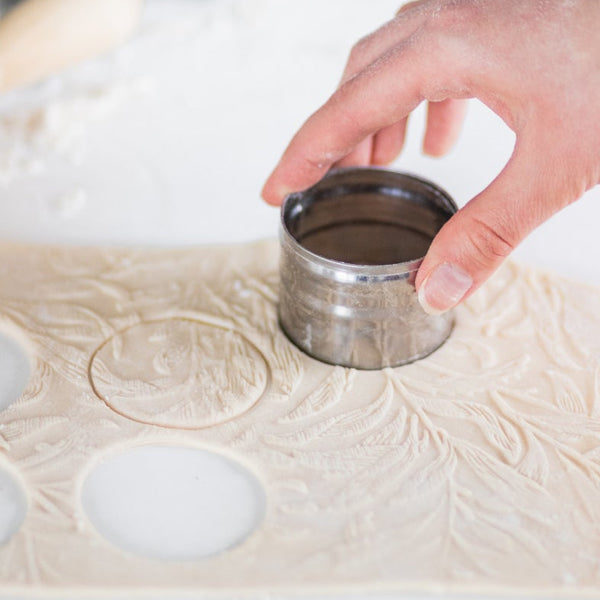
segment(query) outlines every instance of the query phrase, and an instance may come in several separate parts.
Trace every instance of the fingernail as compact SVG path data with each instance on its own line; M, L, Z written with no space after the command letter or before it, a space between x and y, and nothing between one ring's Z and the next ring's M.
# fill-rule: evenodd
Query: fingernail
M440 315L458 304L473 285L473 279L464 271L455 265L444 263L435 268L432 273L428 276L420 287L418 294L418 300L425 312L431 315Z

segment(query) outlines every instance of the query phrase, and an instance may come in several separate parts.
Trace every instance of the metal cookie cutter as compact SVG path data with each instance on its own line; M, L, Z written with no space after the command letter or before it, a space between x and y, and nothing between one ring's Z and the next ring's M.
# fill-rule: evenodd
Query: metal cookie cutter
M377 369L405 364L426 356L438 348L448 337L454 324L451 312L436 316L427 315L418 303L414 282L416 273L433 238L443 225L458 209L447 193L432 183L410 175L376 168L349 168L332 171L313 187L287 197L282 208L280 235L281 249L279 311L280 325L291 341L308 354L324 362L362 369Z

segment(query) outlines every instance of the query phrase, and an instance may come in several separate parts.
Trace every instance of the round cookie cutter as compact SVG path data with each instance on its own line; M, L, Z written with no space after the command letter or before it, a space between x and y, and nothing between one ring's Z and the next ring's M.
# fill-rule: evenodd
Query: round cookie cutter
M402 365L424 357L438 348L449 337L453 324L452 311L434 316L426 314L418 302L414 283L417 271L433 238L445 223L457 210L456 204L446 192L431 182L411 175L377 168L347 168L330 171L320 182L307 190L289 195L285 200L281 213L280 241L281 245L279 311L280 326L292 342L309 355L323 362L362 369L377 369Z

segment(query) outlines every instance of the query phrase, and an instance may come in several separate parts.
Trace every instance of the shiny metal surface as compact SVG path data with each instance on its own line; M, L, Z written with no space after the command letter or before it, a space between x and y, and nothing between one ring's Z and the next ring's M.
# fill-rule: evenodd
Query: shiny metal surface
M376 168L350 168L333 171L310 189L287 197L282 208L280 234L281 247L279 313L280 325L291 341L308 354L325 362L363 369L376 369L408 363L428 355L440 346L451 332L453 321L452 312L437 316L427 315L419 305L414 285L416 273L433 237L457 209L449 195L432 183L410 175Z

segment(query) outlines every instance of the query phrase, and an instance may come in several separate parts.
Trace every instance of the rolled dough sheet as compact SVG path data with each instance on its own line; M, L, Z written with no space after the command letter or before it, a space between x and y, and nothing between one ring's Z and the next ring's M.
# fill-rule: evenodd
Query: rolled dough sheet
M3 331L20 339L32 356L33 374L24 395L0 414L0 465L21 480L30 504L22 528L0 549L0 592L64 596L76 592L233 592L431 591L585 595L600 594L600 291L509 262L457 312L454 332L443 347L417 364L376 372L362 372L322 364L301 354L276 326L278 244L267 240L256 244L187 250L132 250L0 245L0 324ZM258 476L267 497L266 515L259 528L235 548L207 559L179 562L142 558L113 546L96 532L79 502L82 480L99 460L117 451L145 444L174 445L212 449L240 462Z

